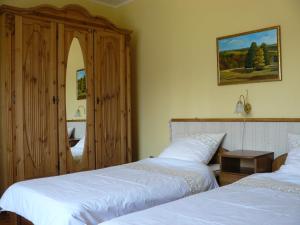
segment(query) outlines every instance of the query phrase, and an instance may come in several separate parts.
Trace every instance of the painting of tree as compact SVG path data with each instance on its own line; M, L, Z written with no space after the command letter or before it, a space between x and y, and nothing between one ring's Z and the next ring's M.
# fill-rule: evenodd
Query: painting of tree
M256 70L263 70L265 68L265 64L264 53L263 49L261 47L257 49L256 52L253 62L253 65Z
M86 73L84 69L81 69L76 71L77 90L77 98L78 100L82 99L86 99Z
M248 49L245 63L245 68L253 68L254 66L254 60L256 53L257 49L257 45L256 42L252 42L250 48Z
M280 41L280 26L274 27L233 35L217 38L218 60L218 85L255 82L281 80L281 64Z
M264 55L265 65L270 65L270 56L268 48L266 43L262 43L261 48L263 49Z

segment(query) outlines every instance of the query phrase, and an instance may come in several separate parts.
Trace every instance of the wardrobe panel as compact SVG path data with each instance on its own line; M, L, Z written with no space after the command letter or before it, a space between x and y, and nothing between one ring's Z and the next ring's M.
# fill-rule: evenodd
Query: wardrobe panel
M0 116L0 178L0 196L7 187L13 183L14 162L13 161L13 133L12 128L13 98L12 75L11 77L12 69L12 51L14 27L13 23L14 21L13 16L8 14L2 14L0 17L0 107L1 111Z
M97 168L111 166L126 163L126 148L127 142L126 137L126 109L125 64L125 41L124 36L117 33L100 31L96 31L94 34L95 76L95 93L96 97L95 108L95 121L96 131L95 129L97 162L96 163Z
M59 94L60 101L59 106L59 141L60 163L60 174L75 172L92 169L95 169L94 127L94 99L93 56L93 33L92 29L62 24L59 24L58 55L59 66L58 70ZM85 96L77 96L76 100L72 101L76 106L76 107L71 114L67 112L70 105L67 101L67 90L69 93L71 89L66 89L71 86L67 82L70 75L77 82L76 93L79 89L79 85L77 77L77 72L82 72L85 74L86 92ZM72 146L72 141L68 135L67 128L74 128L75 135L79 129L81 123L85 123L84 134L77 138L79 142ZM70 73L71 61L78 61L78 58L83 58L83 65L77 71ZM76 55L72 55L72 46L77 46L79 50ZM77 115L78 114L84 114L84 119Z
M126 40L125 44L126 60L126 83L125 81L126 89L126 104L127 110L126 114L127 118L127 127L126 131L127 139L127 163L128 163L132 162L133 158L132 143L132 124L131 105L131 91L132 93L131 86L131 59L130 40L130 36L126 36L125 40Z
M16 176L17 180L27 179L46 176L58 175L58 157L57 124L57 80L56 63L57 59L56 54L56 24L53 22L48 22L40 20L36 20L24 17L16 16L15 24L15 78L16 100L16 160L17 172Z

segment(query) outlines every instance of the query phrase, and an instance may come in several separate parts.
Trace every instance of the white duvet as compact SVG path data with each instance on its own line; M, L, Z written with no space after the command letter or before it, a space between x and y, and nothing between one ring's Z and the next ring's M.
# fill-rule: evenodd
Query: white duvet
M300 176L286 174L277 172L278 173L255 175L244 179L239 183L230 185L207 192L199 194L143 211L120 217L106 222L100 225L300 225Z
M71 153L74 160L80 160L82 158L84 151L85 139L85 135L75 146L71 147Z
M5 192L0 201L0 207L5 211L10 211L20 215L37 225L90 225L97 224L121 215L140 210L181 198L191 194L211 189L217 187L216 181L210 169L206 165L190 162L172 159L153 158L144 160L134 163L92 171L77 173L54 177L31 180L17 183L13 185Z

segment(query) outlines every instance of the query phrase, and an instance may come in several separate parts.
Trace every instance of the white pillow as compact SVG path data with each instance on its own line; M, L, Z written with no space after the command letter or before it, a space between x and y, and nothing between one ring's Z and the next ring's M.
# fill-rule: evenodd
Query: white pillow
M161 158L171 158L189 161L193 161L206 164L210 161L213 156L218 148L222 140L226 133L222 133L220 134L208 134L194 135L190 137L181 139L174 142L163 151L159 156Z
M300 166L300 147L296 148L295 148L289 151L287 158L285 162L286 165L296 165Z
M75 128L73 127L68 127L67 130L68 138L70 138L71 137L73 133Z
M295 148L289 151L287 158L284 165L280 168L280 172L283 172L291 174L299 174L300 176L300 147L296 148Z
M280 172L290 173L295 174L299 174L300 176L300 135L298 134L290 134L289 132L288 137L288 155L284 165L280 168Z
M300 135L298 134L293 134L289 133L288 136L288 149L289 151L300 147Z

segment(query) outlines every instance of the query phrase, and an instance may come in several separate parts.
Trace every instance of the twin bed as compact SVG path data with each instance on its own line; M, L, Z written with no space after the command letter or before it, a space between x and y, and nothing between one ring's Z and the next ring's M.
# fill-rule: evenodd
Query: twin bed
M125 216L114 219L106 222L100 225L196 225L300 225L300 175L295 175L287 174L280 172L265 174L258 174L242 179L236 183L212 190L204 193L198 194L179 200Z
M191 195L202 191L206 191L217 187L216 181L212 173L206 165L181 160L158 158L147 159L134 163L92 171L76 173L67 175L38 179L16 183L7 190L1 200L0 206L7 211L13 212L23 217L37 225L72 225L97 224L110 219L126 214L151 207Z
M16 183L6 191L0 202L0 206L6 211L13 212L24 217L37 225L90 225L94 224L113 225L163 225L171 224L190 225L194 224L209 225L246 225L251 224L293 225L300 224L300 161L299 150L291 151L287 160L288 164L276 172L267 174L256 174L243 179L236 183L219 188L212 171L207 164L220 144L226 132L226 137L222 143L225 148L232 149L235 144L233 140L238 139L239 131L245 125L240 121L189 121L173 120L171 124L171 132L172 144L157 158L146 159L133 163L99 170L77 173L61 176L38 179ZM264 142L256 141L255 150L261 150L260 144L275 143L276 148L281 145L290 149L298 149L300 145L300 136L293 135L288 147L287 141L277 137L277 131L281 135L300 132L299 123L293 123L282 121L272 122L252 121L249 131L251 135L261 136L260 127L264 127ZM200 146L201 151L193 151Z

